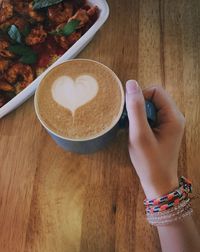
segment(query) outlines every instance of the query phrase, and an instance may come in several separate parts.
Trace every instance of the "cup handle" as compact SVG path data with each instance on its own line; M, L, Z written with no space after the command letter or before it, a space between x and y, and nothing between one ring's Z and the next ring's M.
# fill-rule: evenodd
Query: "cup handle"
M148 100L146 100L145 103L146 113L148 122L151 128L155 127L156 123L156 117L157 119L156 112L156 108L152 101ZM126 108L126 103L124 106L124 109L121 117L119 121L119 127L121 128L125 128L128 124L128 116Z

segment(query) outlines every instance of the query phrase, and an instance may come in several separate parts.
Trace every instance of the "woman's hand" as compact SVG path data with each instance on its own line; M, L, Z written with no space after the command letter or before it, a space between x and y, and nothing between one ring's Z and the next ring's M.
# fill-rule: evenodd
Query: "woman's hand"
M130 157L138 175L147 198L152 199L172 191L178 187L178 180L177 173L179 152L182 138L184 132L185 122L184 116L182 115L169 95L162 87L158 86L148 88L142 91L137 82L132 80L127 82L126 87L126 103L129 120L129 149ZM145 100L150 99L156 107L157 111L157 124L155 128L151 129L147 121L145 106Z

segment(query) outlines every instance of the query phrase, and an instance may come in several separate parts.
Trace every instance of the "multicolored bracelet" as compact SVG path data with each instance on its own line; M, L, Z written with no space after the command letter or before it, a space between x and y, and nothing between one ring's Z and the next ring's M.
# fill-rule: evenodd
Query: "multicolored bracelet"
M189 195L192 191L192 185L190 181L184 177L182 176L180 179L179 184L179 188L176 189L168 194L163 196L156 199L150 200L145 199L144 202L145 207L146 205L146 212L147 220L148 220L150 224L158 226L159 225L168 224L181 219L191 214L192 210L190 204L190 200Z
M166 202L172 201L177 198L181 198L184 193L191 193L192 191L192 185L190 181L183 176L181 176L179 183L179 188L172 192L168 194L156 199L150 200L145 199L144 201L144 205L147 206L154 206L162 204Z
M178 205L182 200L187 200L188 198L188 194L185 192L184 191L180 198L175 198L171 201L170 199L170 201L165 203L166 204L162 204L150 207L146 207L146 213L155 213L164 211L169 209L173 207Z
M168 225L175 222L180 221L186 217L192 214L193 211L189 202L190 201L182 201L179 205L168 210L162 212L151 214L147 214L146 216L148 221L151 225L158 226Z

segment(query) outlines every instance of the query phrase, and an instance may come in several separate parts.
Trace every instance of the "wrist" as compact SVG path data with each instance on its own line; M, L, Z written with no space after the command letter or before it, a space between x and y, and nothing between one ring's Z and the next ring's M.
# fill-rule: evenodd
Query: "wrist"
M158 179L158 180L146 183L141 183L142 186L147 199L154 199L159 197L163 195L165 195L173 191L180 186L179 185L178 177L176 176L172 179L162 181Z

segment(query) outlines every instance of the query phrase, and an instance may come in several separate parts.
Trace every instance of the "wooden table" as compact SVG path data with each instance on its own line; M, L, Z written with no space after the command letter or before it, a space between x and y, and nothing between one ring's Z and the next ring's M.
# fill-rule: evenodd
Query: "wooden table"
M143 204L144 195L135 172L130 162L127 149L127 131L121 131L113 143L104 150L92 155L83 156L65 152L59 148L55 144L39 123L34 112L33 97L14 112L4 118L0 122L0 252L22 252L26 251L37 252L90 252L161 251L156 230L148 225L145 219ZM180 173L192 179L196 196L193 202L195 222L200 230L200 201L198 197L200 190L200 66L200 0L179 0L175 1L155 0L109 0L111 13L108 21L87 48L78 57L96 59L112 68L123 82L130 78L138 79L143 88L155 83L162 84L171 94L186 117L187 125L180 156L179 169Z

